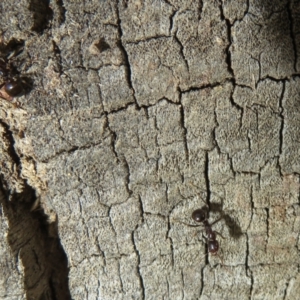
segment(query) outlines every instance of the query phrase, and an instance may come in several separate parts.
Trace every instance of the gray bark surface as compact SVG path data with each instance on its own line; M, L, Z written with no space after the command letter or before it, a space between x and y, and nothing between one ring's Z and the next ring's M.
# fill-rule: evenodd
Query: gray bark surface
M22 0L0 2L1 27L0 55L4 58L20 49L9 61L25 80L25 95L12 101L0 98L0 223L0 299L104 299L300 299L300 183L300 2L296 0L167 0L131 0L49 1ZM209 222L223 218L212 227L225 238L216 235L221 247L217 256L209 254L203 228L189 227L192 212L205 205L209 206Z

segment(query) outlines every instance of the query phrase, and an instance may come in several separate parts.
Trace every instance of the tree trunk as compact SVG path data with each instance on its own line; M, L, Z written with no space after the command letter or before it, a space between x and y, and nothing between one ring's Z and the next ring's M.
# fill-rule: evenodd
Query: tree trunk
M2 37L0 46L2 70L0 102L1 164L1 190L0 299L172 299L300 299L300 219L299 196L300 152L300 2L296 0L271 1L263 0L183 0L13 1L3 0L0 4ZM5 84L14 78L23 89L23 96L11 98L5 92ZM197 227L191 216L193 211L200 208L208 212L207 227ZM220 242L216 256L211 253L211 243ZM216 237L207 238L210 229L216 232Z

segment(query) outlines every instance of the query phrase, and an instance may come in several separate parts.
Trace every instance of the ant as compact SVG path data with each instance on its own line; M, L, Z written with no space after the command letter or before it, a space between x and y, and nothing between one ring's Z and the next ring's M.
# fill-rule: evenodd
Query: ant
M203 224L195 225L189 224L180 221L180 223L184 224L190 227L195 227L204 226L204 230L205 230L208 248L208 253L215 256L218 255L219 247L219 243L216 237L217 234L223 238L225 238L218 232L213 230L212 227L215 223L219 222L223 217L223 216L211 223L208 222L208 208L209 207L205 206L203 208L193 211L192 215L192 219L197 223L201 223Z
M192 227L195 227L204 226L206 234L206 237L208 241L208 252L213 255L217 255L218 253L219 247L219 243L216 238L216 234L220 235L223 239L223 237L221 234L217 232L212 230L212 225L213 225L219 221L220 221L222 217L211 223L208 222L207 213L207 209L201 208L203 209L198 209L193 212L192 214L192 218L195 222L199 223L203 223L199 225L195 225L185 224Z
M1 84L0 95L0 96L6 100L11 101L13 97L16 97L22 95L24 91L24 87L22 82L20 78L14 78L14 77L12 73L12 68L11 68L9 63L3 59L0 59L0 74L3 78L5 82Z
M15 97L21 96L28 92L32 89L32 83L30 79L26 77L20 76L20 73L17 69L12 63L13 59L23 52L24 48L24 41L20 40L12 39L8 42L4 43L0 37L0 50L1 54L0 59L0 76L3 78L2 83L0 80L0 97L6 100L11 101Z

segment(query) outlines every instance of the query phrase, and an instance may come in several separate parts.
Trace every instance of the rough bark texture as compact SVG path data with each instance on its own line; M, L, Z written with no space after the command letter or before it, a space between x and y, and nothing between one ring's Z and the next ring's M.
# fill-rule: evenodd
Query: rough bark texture
M296 0L138 0L44 1L30 0L4 1L0 3L2 37L0 45L1 58L11 55L10 62L28 84L25 95L17 99L19 105L0 99L1 172L0 206L0 299L173 299L300 299L300 209L299 205L300 139L300 2ZM208 255L205 237L199 228L190 227L183 223L193 224L190 213L205 204L209 205L211 222L221 215L222 219L212 227L225 237L216 236L220 243L219 256Z

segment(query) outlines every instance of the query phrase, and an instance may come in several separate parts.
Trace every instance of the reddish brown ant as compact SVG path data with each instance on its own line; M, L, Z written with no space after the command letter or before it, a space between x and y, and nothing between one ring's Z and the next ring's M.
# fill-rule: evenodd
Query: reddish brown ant
M204 230L206 234L207 243L208 247L208 252L212 255L218 255L219 247L219 243L216 237L217 234L223 238L225 238L218 232L213 230L212 227L215 223L219 222L223 217L223 216L211 223L209 223L208 218L208 210L209 210L207 206L205 206L192 212L192 219L197 223L201 223L203 224L198 224L196 225L190 224L177 220L177 221L190 227L195 227L204 226Z
M19 72L12 62L19 54L23 51L24 45L23 41L19 40L11 39L8 43L4 43L0 37L0 48L1 52L0 63L0 75L2 78L2 83L0 80L0 97L6 100L11 101L15 97L21 96L28 92L33 87L29 79L23 76L21 77Z
M207 214L207 209L201 208L203 209L198 209L193 212L192 214L192 218L195 222L199 223L203 223L199 225L193 225L187 224L188 226L195 227L204 226L208 243L208 252L213 255L217 255L218 253L219 247L219 243L216 239L216 234L220 235L223 238L221 234L213 230L212 231L212 226L216 223L221 220L221 218L217 219L217 220L210 224L208 221Z
M21 95L24 91L24 87L22 81L19 77L14 78L12 75L11 69L7 61L0 59L0 75L3 77L4 81L1 85L0 94L1 97L6 100L11 101L13 97L16 97Z

